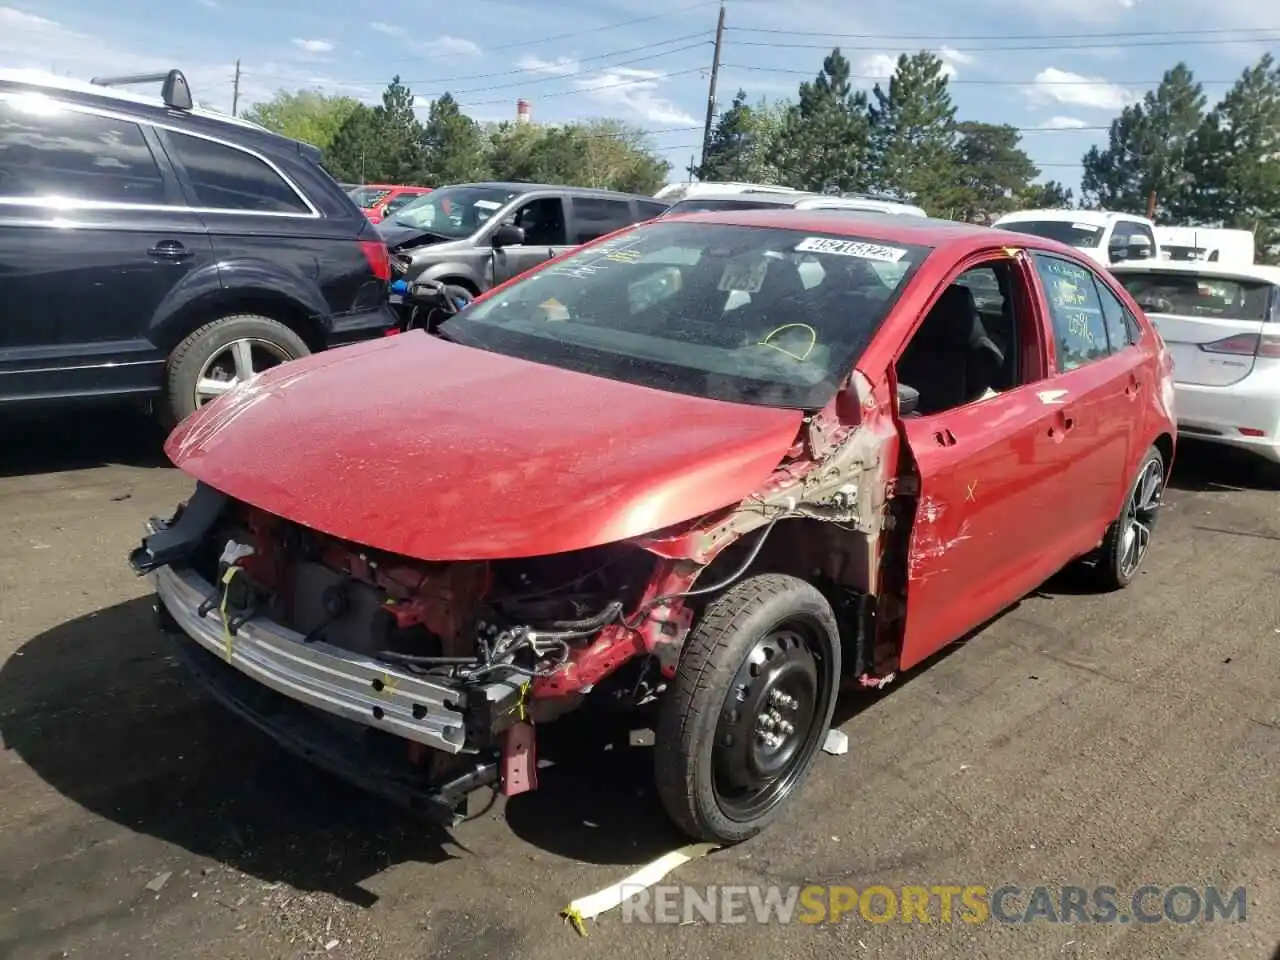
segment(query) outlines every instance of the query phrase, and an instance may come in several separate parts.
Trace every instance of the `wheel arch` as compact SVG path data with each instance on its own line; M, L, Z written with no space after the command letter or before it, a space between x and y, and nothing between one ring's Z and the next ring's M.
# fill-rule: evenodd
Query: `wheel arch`
M189 335L206 324L224 317L241 314L259 315L283 324L300 337L313 353L324 348L324 338L319 319L303 304L294 298L277 291L248 289L241 291L223 291L212 293L186 304L168 317L153 330L153 341L158 349L168 354Z

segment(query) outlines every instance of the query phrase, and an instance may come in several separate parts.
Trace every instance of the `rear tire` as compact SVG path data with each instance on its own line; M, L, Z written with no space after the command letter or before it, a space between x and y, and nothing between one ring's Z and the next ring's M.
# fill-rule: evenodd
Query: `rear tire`
M657 789L668 815L683 832L695 839L729 846L764 831L805 781L831 724L841 672L840 642L836 618L827 600L812 585L791 576L763 574L738 583L709 605L687 641L675 677L660 706L655 742L655 773Z
M1109 592L1125 588L1135 579L1147 554L1157 521L1164 488L1165 464L1159 449L1153 445L1140 463L1137 474L1128 491L1120 515L1109 528L1092 569L1094 582L1100 591Z
M237 314L215 320L195 330L175 348L169 357L165 398L158 406L159 417L166 428L172 428L205 403L252 375L280 363L306 356L311 352L299 335L282 323L265 316L250 314Z

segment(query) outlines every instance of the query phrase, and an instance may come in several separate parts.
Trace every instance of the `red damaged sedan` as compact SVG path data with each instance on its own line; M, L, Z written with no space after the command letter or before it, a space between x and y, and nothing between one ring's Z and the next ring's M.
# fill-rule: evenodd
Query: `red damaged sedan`
M1107 590L1130 584L1146 556L1174 451L1171 361L1160 339L1122 286L1077 251L1049 240L955 223L793 210L706 213L639 224L572 252L493 290L439 327L304 358L258 375L179 425L165 449L197 484L170 520L156 520L130 562L155 581L159 617L215 697L295 751L386 796L450 816L483 784L511 795L537 787L537 728L576 710L654 711L656 785L670 817L691 836L727 845L760 832L810 772L843 686L881 686L988 619L1072 561Z

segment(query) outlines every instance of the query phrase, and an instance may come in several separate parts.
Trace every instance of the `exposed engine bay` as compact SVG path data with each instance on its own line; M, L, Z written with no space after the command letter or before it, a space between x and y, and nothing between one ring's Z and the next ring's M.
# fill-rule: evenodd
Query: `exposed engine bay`
M216 558L211 549L199 562L209 582L219 582L231 561L244 573L229 582L230 606L283 624L311 640L319 640L415 674L474 684L497 674L533 681L552 677L591 639L635 607L659 560L636 546L617 544L556 556L494 562L427 563L372 551L337 540L241 504L232 505L225 520L208 537L207 546L221 548ZM568 687L548 689L539 684L530 701L545 699L548 692L583 693ZM548 719L552 710L544 708L533 719Z
M221 685L240 685L239 703L227 703L248 717L245 701L269 695L284 699L264 711L273 715L301 706L319 713L294 724L293 745L314 759L329 746L324 725L343 724L352 742L380 738L381 750L399 755L390 780L406 781L405 769L440 794L431 802L453 809L479 784L497 784L507 796L536 788L535 727L586 705L624 714L658 702L676 672L683 646L704 604L750 573L785 573L815 585L831 603L846 650L844 672L858 685L877 686L889 681L895 668L892 625L901 614L897 583L880 569L904 567L899 536L888 540L882 565L881 531L895 525L883 446L894 427L865 401L855 430L812 415L771 481L748 500L651 535L570 552L515 559L427 561L376 550L313 529L236 500L202 483L169 520L153 520L150 534L129 558L136 572L155 575L161 624L191 640Z

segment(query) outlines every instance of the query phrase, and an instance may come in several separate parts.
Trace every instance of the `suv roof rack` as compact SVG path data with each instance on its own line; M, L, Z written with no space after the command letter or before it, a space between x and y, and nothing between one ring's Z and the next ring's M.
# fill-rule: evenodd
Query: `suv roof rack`
M188 83L183 73L175 68L163 73L127 75L111 77L93 77L90 82L94 85L107 87L128 86L160 82L162 100L167 107L185 111L192 110L193 101Z

